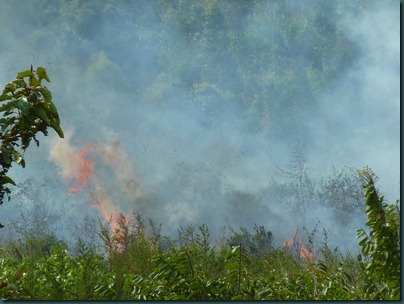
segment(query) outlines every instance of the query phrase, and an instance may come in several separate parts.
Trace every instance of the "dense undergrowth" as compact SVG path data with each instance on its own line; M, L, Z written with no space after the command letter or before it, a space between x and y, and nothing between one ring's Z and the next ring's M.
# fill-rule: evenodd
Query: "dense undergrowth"
M245 229L215 241L206 226L180 228L176 239L162 236L159 227L150 222L147 226L141 216L135 214L130 224L123 215L117 220L118 226L112 234L109 224L100 224L98 232L103 248L102 252L94 243L85 242L78 238L74 248L70 248L51 233L27 233L24 239L9 241L2 240L0 256L0 298L16 300L70 300L83 299L90 300L175 299L198 300L251 300L255 299L278 300L297 300L400 299L400 221L398 204L388 206L379 195L375 185L375 176L368 168L361 172L367 200L368 234L364 230L357 231L363 253L357 256L331 249L325 241L320 248L314 248L309 236L305 245L298 237L283 246L274 247L271 233L261 226L255 226L252 235Z

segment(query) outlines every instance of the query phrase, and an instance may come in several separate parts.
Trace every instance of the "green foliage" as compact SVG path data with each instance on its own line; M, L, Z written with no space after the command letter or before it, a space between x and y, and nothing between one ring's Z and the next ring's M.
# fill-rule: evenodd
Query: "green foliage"
M399 295L399 239L397 210L375 204L375 191L366 193L373 213L370 222L376 228L361 243L366 261L344 254L329 250L326 239L322 248L315 250L320 253L314 261L303 259L295 252L285 247L274 248L264 227L255 226L255 234L250 234L244 229L214 245L209 229L203 225L196 229L192 226L179 229L178 239L170 241L170 246L161 246L166 240L160 236L158 228L154 233L146 232L149 227L144 224L140 215L136 214L131 226L123 215L117 218L117 225L112 232L110 225L100 225L99 235L104 242L105 249L103 253L94 251L95 245L78 239L74 257L70 254L67 245L59 241L52 235L38 235L27 234L23 240L5 242L0 249L0 298L18 300L297 300L342 300L375 299L397 299ZM385 217L384 228L377 228L373 217L380 219L380 215ZM312 240L315 230L309 236L307 247L315 246ZM266 244L265 250L256 250L260 244ZM391 239L386 239L385 233L390 233ZM378 253L374 248L382 248Z
M113 279L110 283L100 286L98 290L102 293L104 298L108 296L109 299L120 299L127 293L128 285L127 275L131 275L145 277L154 269L155 263L153 257L161 250L159 242L160 240L159 229L155 227L152 221L149 221L152 232L152 237L146 238L146 227L141 216L134 212L132 224L121 214L116 218L117 227L111 229L109 223L105 224L100 223L100 236L104 243L105 250L107 254L108 268L113 275Z
M303 258L300 253L300 240L296 240L294 247L274 247L272 234L263 227L255 225L253 234L244 228L220 238L219 242L215 242L207 226L179 228L177 239L161 236L160 229L150 221L147 226L139 214L134 212L131 223L122 215L118 216L112 229L110 224L100 224L98 234L104 244L104 251L97 252L95 244L79 239L74 249L75 255L71 255L66 245L45 229L36 227L25 233L18 231L19 239L0 242L0 298L22 300L73 300L160 300L173 299L182 300L334 300L383 299L398 299L400 295L400 222L398 206L387 206L375 187L375 175L367 168L360 174L365 181L369 234L362 230L358 232L363 254L355 257L348 253L342 254L328 247L328 231L323 228L323 239L320 249L315 241L320 223L316 224L312 232L307 232L305 247L316 254L316 259ZM95 230L93 226L87 229Z
M2 115L0 119L0 167L0 203L2 203L5 195L9 195L11 191L7 184L15 185L15 183L7 174L13 162L25 167L25 161L23 157L25 151L29 146L32 139L39 146L39 142L36 138L37 133L40 132L47 136L48 132L47 129L52 127L62 139L64 135L60 125L60 119L56 108L53 102L51 93L46 86L42 84L42 80L50 81L45 68L39 67L34 71L31 65L31 69L18 73L15 80L8 83L0 96L0 112Z
M379 195L375 185L377 178L368 167L360 172L360 176L363 178L366 198L366 213L368 217L367 225L370 229L369 235L362 229L358 231L358 238L361 239L360 243L365 260L363 264L365 280L365 297L371 299L385 299L396 300L400 299L400 269L401 265L400 256L400 219L398 205L387 205L384 201L384 197Z
M250 234L245 228L241 227L240 229L240 233L233 231L233 235L228 238L227 243L231 247L242 245L245 250L249 250L253 254L262 256L263 255L272 248L272 240L273 236L271 231L266 231L264 226L257 226L255 223L254 228L255 234Z
M29 259L33 261L37 260L44 256L49 256L52 247L58 244L63 244L63 242L59 241L56 237L54 233L49 233L42 235L32 233L28 233L24 238L20 238L15 241L6 241L4 249L8 256L16 259L20 262L25 259Z

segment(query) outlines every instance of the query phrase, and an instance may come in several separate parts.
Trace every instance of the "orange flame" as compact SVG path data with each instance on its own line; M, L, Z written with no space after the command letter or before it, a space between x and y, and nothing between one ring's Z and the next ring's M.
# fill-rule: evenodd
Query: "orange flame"
M113 231L118 231L119 226L116 220L120 212L114 205L111 200L108 199L107 194L103 187L99 184L97 176L94 172L94 167L96 164L96 153L100 154L103 150L94 144L89 144L84 146L77 155L77 160L79 167L76 177L74 179L76 186L69 189L71 193L75 194L88 187L89 181L92 180L94 184L95 192L91 195L92 199L92 206L95 206L101 213L105 219L110 221ZM130 219L126 215L125 218ZM94 155L90 156L92 152Z
M291 250L293 246L297 246L300 258L304 259L310 262L310 263L314 263L316 260L316 254L308 249L304 244L301 238L298 230L295 231L293 240L286 240L284 243L284 247L285 247L289 250Z
M284 242L284 247L288 248L288 249L292 248L293 244L293 241L292 240L288 240Z
M108 197L107 191L99 184L97 175L95 171L97 164L97 160L102 160L101 165L113 167L116 171L118 180L133 179L131 176L130 166L127 165L129 161L125 152L119 147L117 143L109 144L102 144L96 143L88 144L79 150L75 147L71 146L69 142L72 134L68 133L65 140L56 142L51 151L51 157L60 165L62 170L61 175L68 181L74 184L69 190L71 194L76 195L85 190L90 190L90 202L93 207L97 208L105 219L110 222L111 226L113 232L119 231L119 225L117 221L118 215L122 214ZM131 217L125 215L125 219L129 222ZM101 155L101 159L96 157Z
M299 254L301 258L303 258L312 263L316 261L316 257L315 253L307 249L303 243L301 243L299 247Z
M91 196L92 206L98 208L104 218L110 222L112 230L116 233L120 230L119 228L119 224L117 221L119 215L122 214L107 197L106 192L100 185L96 184L97 191L95 195L94 192ZM131 219L129 215L124 215L126 221L129 223Z
M73 177L75 186L70 188L70 192L73 194L76 194L88 186L88 184L91 178L95 179L96 177L94 174L94 167L96 163L96 160L94 156L90 158L89 154L92 152L96 152L96 147L92 145L86 145L74 157L77 165L76 175Z

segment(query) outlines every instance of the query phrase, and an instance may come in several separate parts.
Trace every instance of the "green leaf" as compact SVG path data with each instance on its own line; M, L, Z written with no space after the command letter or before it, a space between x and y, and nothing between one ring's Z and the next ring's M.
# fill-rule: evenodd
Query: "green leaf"
M25 167L25 163L23 157L20 152L16 151L13 151L12 156L12 160L18 164L20 164L24 167Z
M0 95L0 101L8 100L12 99L12 95L10 95L6 94L8 93L4 94L4 91L2 95Z
M7 184L9 183L15 186L16 186L16 183L11 178L7 176L3 176L2 178L1 176L1 185Z
M13 81L17 87L18 88L26 88L26 84L24 80L22 79L17 79Z
M30 144L31 138L30 136L22 136L21 140L22 144L22 147L20 147L24 150L28 148ZM24 165L25 167L25 164Z
M37 73L40 79L44 79L48 81L49 83L50 81L50 80L47 74L46 69L42 67L38 67L37 69Z
M24 115L28 115L29 113L29 106L26 100L22 99L19 99L15 101L15 105L20 109L23 114Z
M60 124L56 124L56 122L52 120L51 125L52 127L56 132L59 136L60 138L64 138L64 134L62 130L59 125Z
M0 112L3 112L7 110L11 110L13 106L14 108L15 104L15 101L12 101L8 103L1 106L0 107Z
M27 101L32 104L36 103L38 99L41 99L41 95L36 90L32 90L31 94L28 96Z
M17 85L13 82L11 82L7 84L5 88L6 89L11 92L15 92L16 88L17 90Z
M45 103L50 103L52 100L52 95L50 91L44 86L42 86L42 87L37 90L42 94L42 95L44 99Z
M1 155L5 163L9 165L12 162L11 155L10 151L7 149L3 148L2 150L2 154Z
M42 104L39 104L32 108L32 110L37 116L39 118L43 121L48 125L51 126L51 122L48 117L45 108L43 108Z
M27 77L33 75L32 71L30 70L25 70L27 71L19 72L16 77L18 79L24 79L22 78Z
M39 85L40 85L40 79L38 79L34 76L31 76L30 79L30 86L35 88L36 87Z

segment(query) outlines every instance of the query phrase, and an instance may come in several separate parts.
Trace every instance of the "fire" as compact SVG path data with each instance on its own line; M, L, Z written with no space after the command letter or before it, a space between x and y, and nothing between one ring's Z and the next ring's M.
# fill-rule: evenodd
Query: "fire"
M316 258L316 256L314 252L312 252L305 247L303 243L301 243L299 247L299 253L300 257L305 259L312 263L315 262Z
M108 220L110 217L111 221L111 226L114 232L118 227L118 226L115 220L118 216L119 212L110 200L108 199L104 190L101 186L97 185L96 184L97 191L94 195L94 193L91 194L91 200L92 206L99 209L101 214L103 215L104 219Z
M293 240L286 240L284 243L284 247L285 247L289 250L291 250L296 245L300 258L304 259L312 263L316 262L316 254L308 249L304 244L298 230L295 231Z
M65 140L57 140L50 153L51 158L61 167L61 175L68 184L73 184L68 191L73 195L77 195L81 193L90 193L89 198L92 207L98 209L104 218L111 223L111 227L114 232L119 231L119 224L117 220L119 214L124 214L116 206L109 197L108 191L101 185L96 172L96 166L101 168L108 167L114 168L115 178L112 180L118 180L120 184L133 186L135 190L121 189L132 194L137 190L137 184L133 177L130 164L129 158L117 142L107 143L93 143L87 144L80 149L71 145L70 140L73 134L67 132ZM126 221L129 223L130 217L124 215Z
M292 248L293 244L293 241L292 240L288 240L284 242L284 247L287 247L288 249Z
M95 157L91 157L89 154L96 151L96 147L92 145L86 145L74 156L76 163L76 171L74 175L74 182L75 186L70 188L70 193L76 194L88 186L88 184L91 178L95 179L97 175L94 175L94 167L96 163Z

